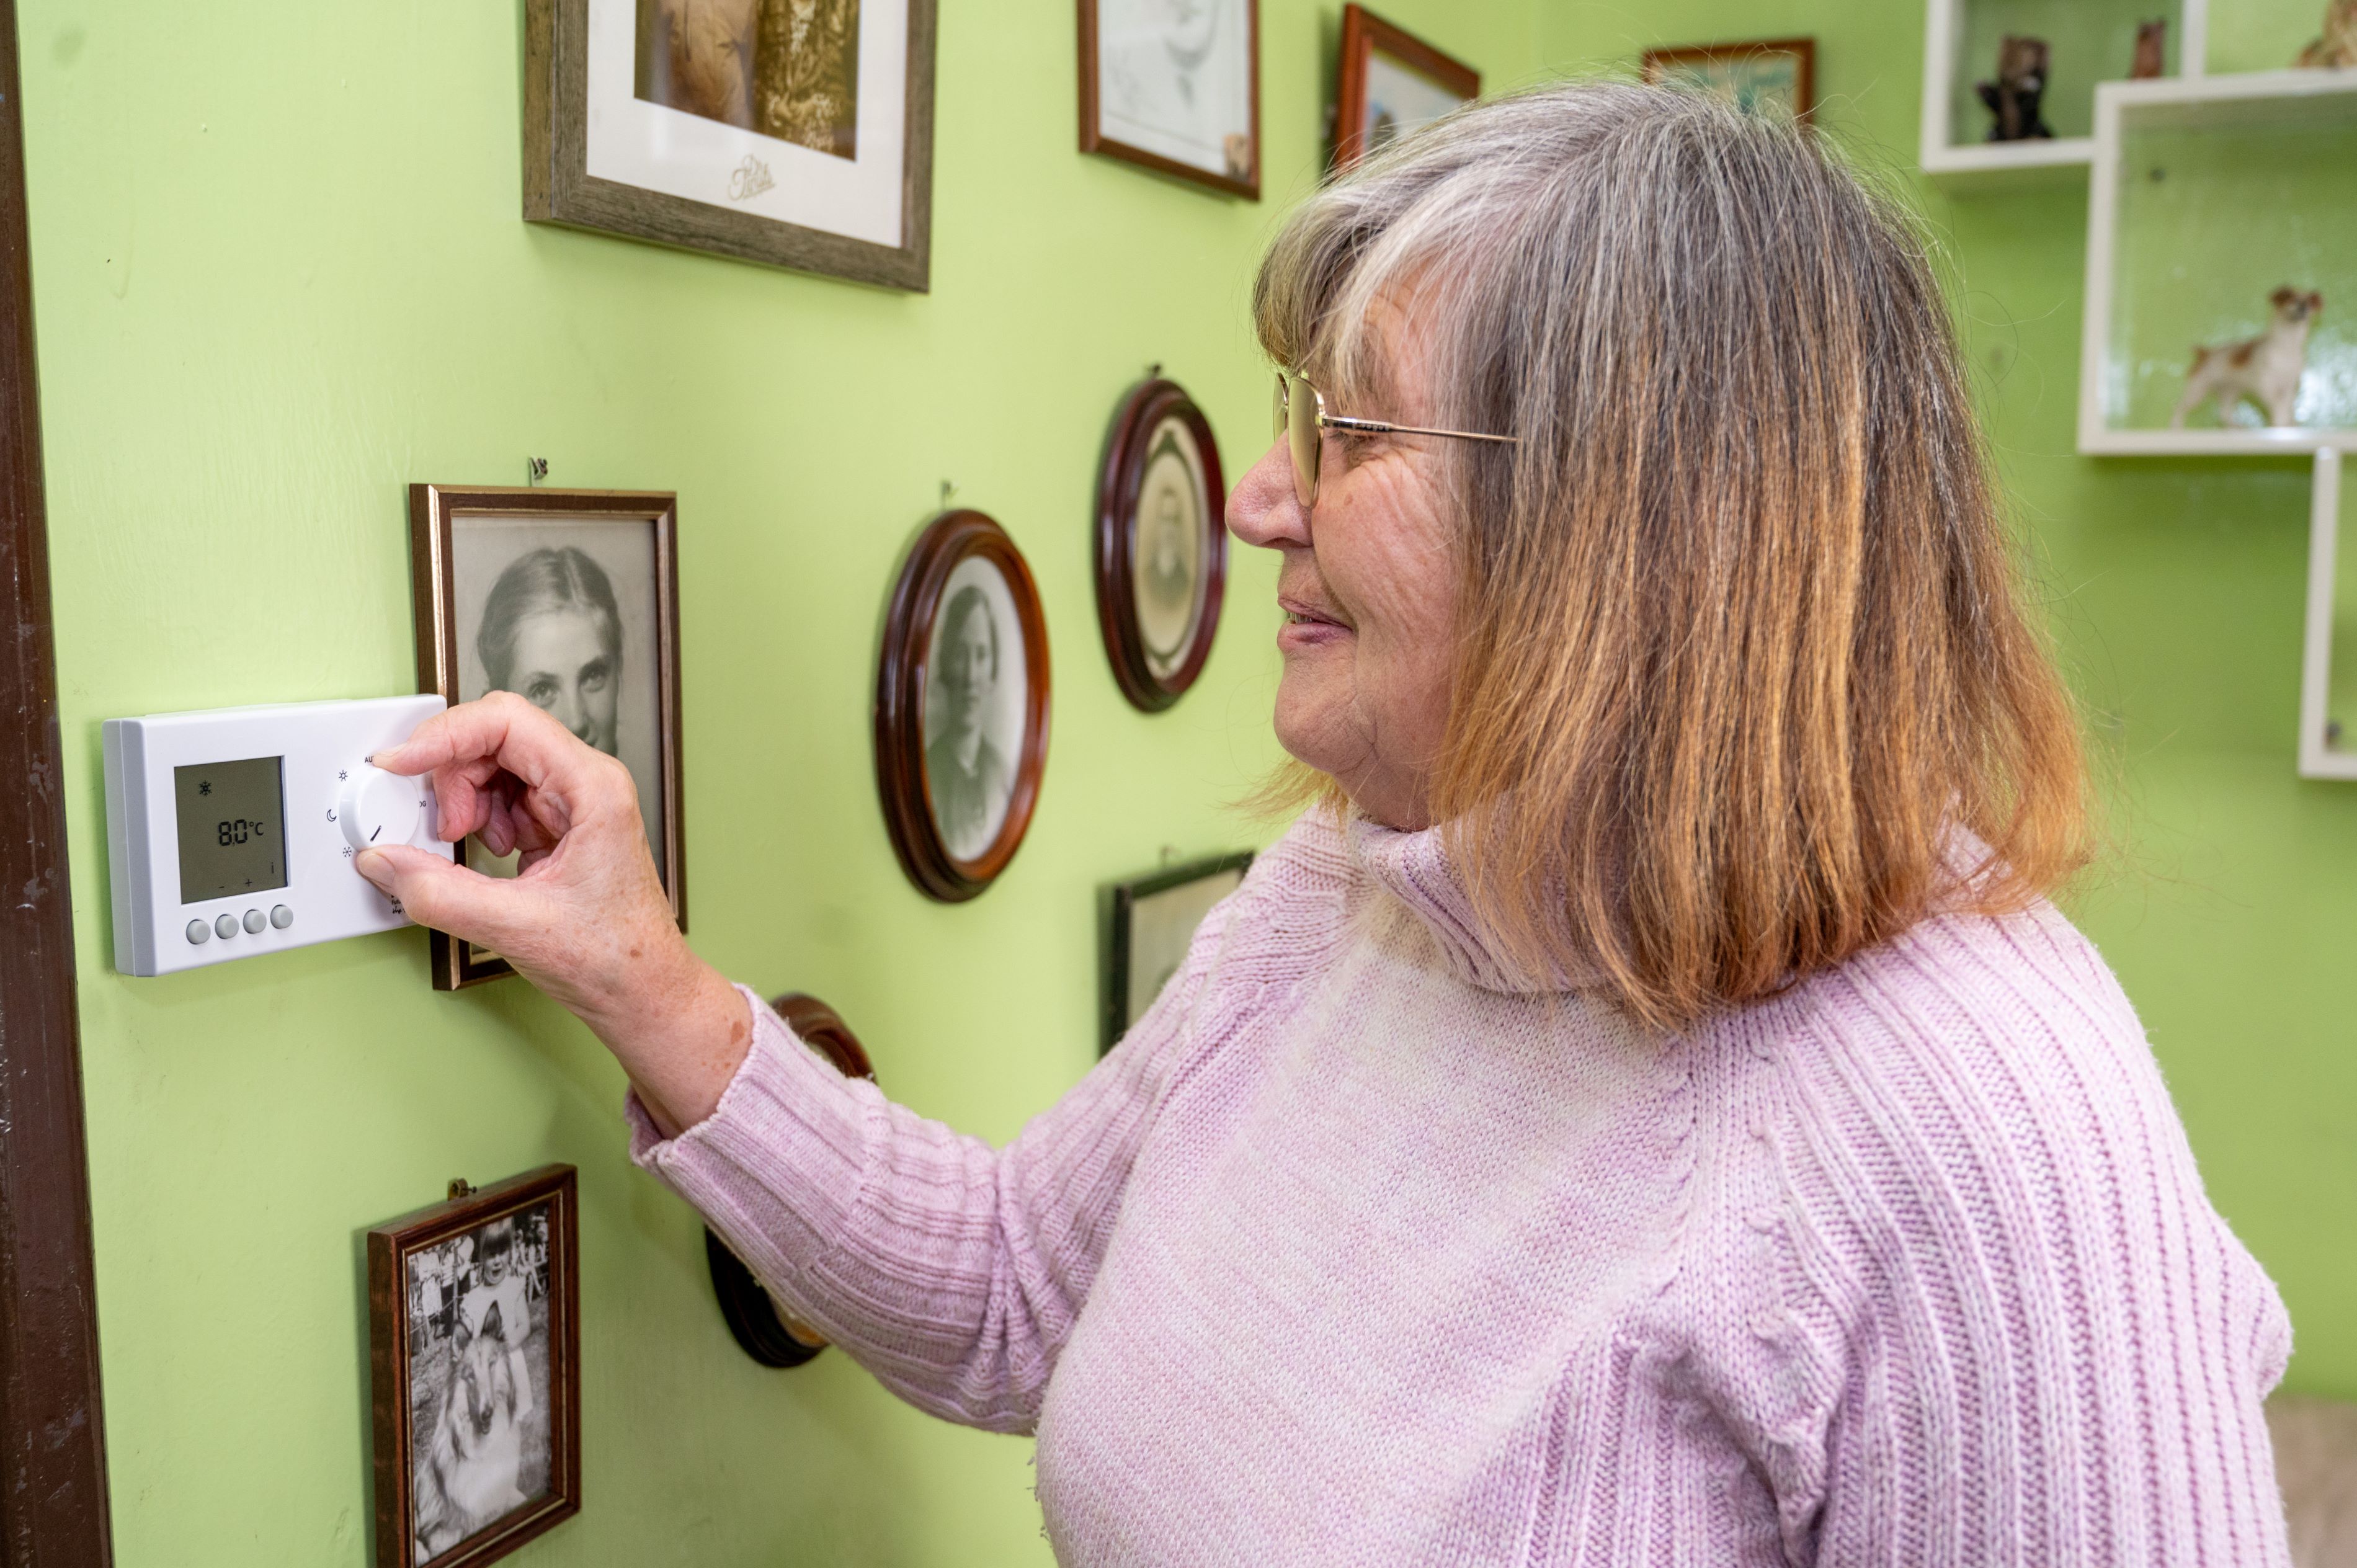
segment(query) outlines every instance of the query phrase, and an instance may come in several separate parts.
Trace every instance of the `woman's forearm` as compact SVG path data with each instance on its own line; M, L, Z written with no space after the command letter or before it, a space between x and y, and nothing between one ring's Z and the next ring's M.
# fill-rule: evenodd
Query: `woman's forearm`
M626 983L599 988L596 1000L586 999L573 1008L615 1055L663 1136L673 1138L712 1114L751 1047L752 1024L748 1003L736 988L679 941L665 946L652 961L653 972L637 971Z

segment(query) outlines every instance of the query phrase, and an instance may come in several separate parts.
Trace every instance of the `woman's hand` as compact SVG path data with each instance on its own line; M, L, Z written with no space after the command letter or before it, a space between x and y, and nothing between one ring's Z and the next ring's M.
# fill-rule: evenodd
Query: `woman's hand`
M585 745L549 714L515 694L500 693L448 710L421 725L408 741L373 755L373 765L401 775L431 774L439 814L439 836L452 843L476 832L496 854L521 851L520 875L512 880L489 877L409 845L362 851L354 866L422 924L495 950L538 987L581 1018L619 1058L662 1130L671 1136L709 1115L750 1047L750 1015L741 995L686 947L653 866L630 774L619 761Z

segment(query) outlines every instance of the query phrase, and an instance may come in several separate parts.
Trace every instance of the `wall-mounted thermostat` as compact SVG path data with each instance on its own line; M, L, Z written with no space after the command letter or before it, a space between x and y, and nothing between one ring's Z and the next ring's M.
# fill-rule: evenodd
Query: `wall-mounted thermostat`
M436 813L428 781L387 773L366 763L368 755L407 739L419 724L446 707L440 695L247 707L109 720L102 726L115 964L121 973L147 976L411 924L401 908L352 869L352 857L370 845L412 844L451 857L452 847L435 837Z

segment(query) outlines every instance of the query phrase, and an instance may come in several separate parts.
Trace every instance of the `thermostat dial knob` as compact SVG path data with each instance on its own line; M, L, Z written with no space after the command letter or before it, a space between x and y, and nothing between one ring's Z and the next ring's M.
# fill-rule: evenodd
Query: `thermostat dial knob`
M424 809L425 780L396 775L363 763L352 768L339 800L338 822L348 842L357 850L410 843L417 830Z

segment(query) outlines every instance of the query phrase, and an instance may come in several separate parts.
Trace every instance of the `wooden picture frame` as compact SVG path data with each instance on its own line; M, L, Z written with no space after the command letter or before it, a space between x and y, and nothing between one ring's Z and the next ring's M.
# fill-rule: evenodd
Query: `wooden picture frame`
M1212 906L1240 886L1256 854L1247 850L1191 861L1112 885L1106 888L1105 949L1101 1008L1100 1058L1110 1052L1151 1004L1183 959L1200 920Z
M1338 69L1333 167L1348 169L1369 152L1452 109L1480 99L1481 77L1472 67L1353 3L1344 7ZM1385 102L1391 90L1415 100L1387 110ZM1388 118L1394 128L1385 135L1381 129Z
M708 1225L705 1231L707 1267L723 1318L737 1346L756 1363L777 1369L806 1365L826 1348L827 1341L817 1331L780 1312L767 1289ZM865 1047L837 1012L821 1000L802 993L778 995L770 1004L803 1044L818 1053L846 1078L875 1079L876 1074Z
M581 1510L581 1468L576 1176L574 1165L552 1165L479 1189L454 1182L452 1197L367 1231L377 1568L477 1568L504 1556ZM518 1501L495 1514L502 1487Z
M1646 49L1641 56L1641 77L1647 83L1681 82L1725 96L1746 109L1753 107L1758 97L1780 98L1789 86L1791 109L1796 118L1806 123L1815 108L1813 37L1790 37L1769 39Z
M763 61L787 54L767 48L766 11L748 8L741 38L694 35L701 52L693 66L673 64L678 38L658 0L526 0L522 205L525 220L576 228L915 293L929 289L936 0L820 0L816 27L850 19L847 77L790 98L770 88ZM905 10L905 40L896 27L880 41L901 46L900 102L860 114L858 55L879 41L877 29L859 27L862 10L886 12L888 28ZM843 38L834 39L837 72L845 70Z
M1137 15L1140 0L1079 0L1080 150L1113 157L1218 191L1257 202L1261 193L1262 136L1260 97L1259 0L1206 0L1207 38L1200 60L1182 64L1196 40L1154 38ZM1182 31L1192 24L1165 24L1166 29ZM1110 26L1103 13L1110 6L1116 16ZM1209 136L1220 135L1216 156ZM1232 37L1240 27L1243 48ZM1189 91L1176 91L1181 76Z
M591 718L589 740L630 765L650 822L650 849L682 931L687 929L677 589L676 499L673 493L412 484L410 488L412 582L419 688L454 704L509 684L490 674L479 651L481 628L500 615L502 599L531 616L534 598L553 600L537 613L568 609L611 633L606 650L620 666L602 724ZM431 934L431 974L435 990L453 991L513 972L504 959L436 930ZM577 726L588 681L558 682L552 710ZM485 869L489 854L473 839L459 847L460 862ZM507 585L521 574L527 585L511 595ZM641 529L647 534L643 552L632 536Z
M1116 683L1132 705L1148 714L1169 708L1199 678L1216 637L1223 599L1227 559L1223 475L1215 437L1200 409L1178 384L1154 375L1128 390L1110 426L1100 476L1095 544L1095 588L1100 628Z
M974 898L1005 870L1028 831L1044 772L1049 717L1049 648L1044 614L1028 564L1003 528L983 512L963 509L941 513L918 533L888 601L883 628L874 712L877 776L888 832L904 871L922 893L942 902ZM946 641L954 656L935 663L936 641ZM1007 671L1007 649L1018 651L1021 669Z

